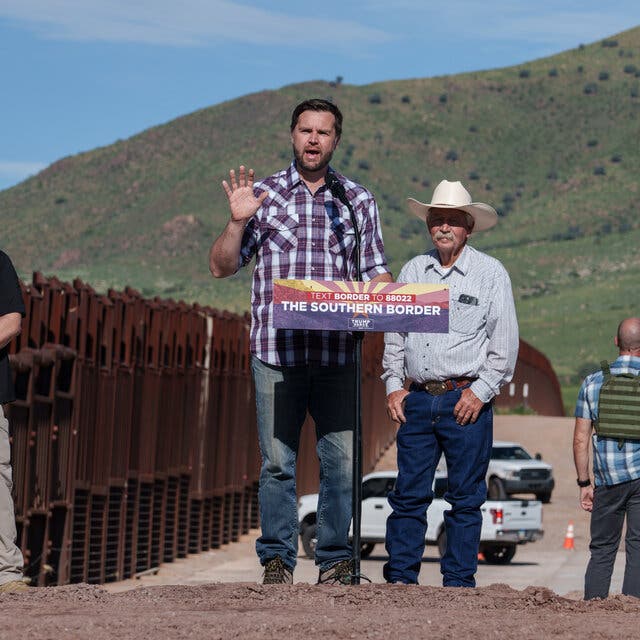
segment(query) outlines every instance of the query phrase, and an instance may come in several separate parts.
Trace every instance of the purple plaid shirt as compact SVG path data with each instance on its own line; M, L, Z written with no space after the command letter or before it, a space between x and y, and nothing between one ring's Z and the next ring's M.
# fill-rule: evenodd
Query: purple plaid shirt
M273 329L273 279L355 280L353 257L354 233L347 207L335 199L324 185L312 195L298 173L294 164L254 185L256 195L268 189L269 194L262 206L246 226L243 236L239 266L246 266L256 254L252 291L251 352L263 362L278 366L295 366L311 364L326 366L343 365L352 362L353 344L351 334L346 332ZM369 281L378 275L388 272L376 203L371 193L361 186L336 173L355 211L361 234L361 269L363 281Z

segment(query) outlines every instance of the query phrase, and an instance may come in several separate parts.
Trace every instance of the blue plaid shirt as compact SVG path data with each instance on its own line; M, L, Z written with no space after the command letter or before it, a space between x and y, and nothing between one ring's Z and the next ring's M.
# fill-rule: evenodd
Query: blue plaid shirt
M633 480L640 478L640 440L624 440L622 450L618 447L619 439L599 437L594 432L592 436L593 452L593 471L596 486L605 485L613 485ZM574 416L594 421L598 418L598 401L600 392L604 379L604 374L600 369L586 377L580 389ZM610 366L611 374L632 373L640 376L640 356L619 356Z

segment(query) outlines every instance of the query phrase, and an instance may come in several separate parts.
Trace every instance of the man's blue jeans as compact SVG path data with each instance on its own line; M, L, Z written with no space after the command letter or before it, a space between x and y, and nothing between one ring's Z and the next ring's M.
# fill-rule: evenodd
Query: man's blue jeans
M457 424L453 416L453 409L461 394L461 388L439 395L432 395L424 391L415 391L407 395L404 409L406 421L398 430L397 443L398 476L394 490L389 494L388 501L393 510L387 521L386 546L389 558L383 572L387 582L417 583L424 549L427 524L427 509L433 498L433 481L436 468L442 452L447 460L448 488L444 498L452 507L444 516L448 548L440 561L444 586L475 586L475 576L482 521L480 507L486 499L487 491L485 479L491 452L493 419L492 406L489 402L483 408L476 422L463 426Z
M258 434L262 459L259 494L262 533L255 546L262 565L278 555L291 570L296 566L299 528L297 515L296 464L301 429L308 410L315 423L317 443L316 449L320 464L320 486L317 519L316 563L323 571L337 562L353 557L348 538L352 509L353 427L354 421L354 370L352 366L340 367L307 366L293 367L270 366L252 355L252 368L256 390Z

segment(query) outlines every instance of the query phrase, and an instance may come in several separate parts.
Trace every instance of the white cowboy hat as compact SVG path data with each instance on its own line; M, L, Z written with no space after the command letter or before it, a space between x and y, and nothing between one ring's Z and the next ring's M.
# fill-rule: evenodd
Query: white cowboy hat
M421 219L425 220L430 208L456 209L463 211L472 216L474 220L474 226L473 231L484 231L494 226L498 220L498 215L494 208L484 203L474 203L469 193L459 181L453 182L442 180L435 189L430 203L423 203L412 198L407 199L410 210Z

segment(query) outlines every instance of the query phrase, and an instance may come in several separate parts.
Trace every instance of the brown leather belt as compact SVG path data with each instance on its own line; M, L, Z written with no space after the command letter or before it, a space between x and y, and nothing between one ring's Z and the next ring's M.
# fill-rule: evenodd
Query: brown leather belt
M440 395L471 383L476 379L473 378L455 378L442 381L429 381L418 383L414 381L411 385L411 390L422 390L434 395Z

